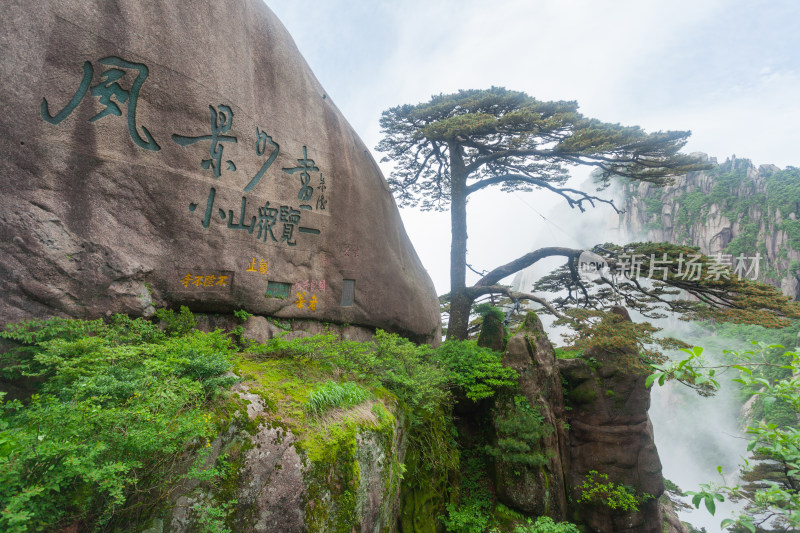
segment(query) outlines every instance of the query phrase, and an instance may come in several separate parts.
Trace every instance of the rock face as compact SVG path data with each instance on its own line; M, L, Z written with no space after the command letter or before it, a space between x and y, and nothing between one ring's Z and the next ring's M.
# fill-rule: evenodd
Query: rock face
M505 330L503 320L494 313L490 313L484 316L477 342L477 346L486 347L501 353L505 351Z
M745 260L743 272L748 279L757 278L780 289L784 295L800 298L800 178L797 169L789 168L782 170L772 165L762 165L757 168L747 159L739 159L735 156L709 170L678 177L673 185L661 188L645 183L624 186L623 214L620 223L628 241L641 240L687 244L699 247L702 253L712 256L722 253L731 257L735 269L739 253L750 259L758 254L761 258L758 271L750 270L752 263Z
M653 428L647 413L650 403L650 391L644 385L647 373L641 366L631 364L639 359L636 353L616 353L595 349L586 350L579 359L557 359L540 321L533 313L529 313L523 324L509 342L503 358L504 365L514 368L519 374L519 391L551 429L542 437L537 451L544 452L547 460L538 466L516 464L501 455L495 459L497 496L508 507L535 516L548 516L557 521L568 520L584 526L593 533L659 533L663 531L680 532L680 522L661 511L658 498L665 492L661 466L653 437ZM599 501L580 502L582 494L581 486L592 470L608 478L601 482L629 487L639 499L638 511L615 510ZM500 425L509 412L509 398L501 396L496 401L493 421L499 440L501 436ZM626 320L631 320L624 308L617 311Z
M661 463L653 440L653 428L647 413L650 405L650 391L644 385L647 373L630 365L628 360L636 354L617 354L589 348L580 359L558 360L558 368L565 383L565 402L572 407L567 416L569 426L567 485L573 489L573 500L577 501L581 493L577 489L592 470L608 476L608 481L633 488L638 495L647 494L654 497L639 505L639 512L620 512L595 503L576 505L576 516L594 532L615 532L662 533L663 518L659 509L658 498L664 491Z
M509 506L537 516L549 516L557 521L565 520L567 512L562 461L565 437L562 422L564 412L562 390L554 352L538 317L533 313L528 313L524 323L510 340L503 358L503 364L516 370L519 374L520 392L541 417L543 422L548 428L548 433L542 438L541 449L536 451L546 454L546 462L540 466L522 466L506 461L501 457L496 460L498 497ZM500 413L512 407L508 405L504 406L502 398L498 403Z
M368 151L314 77L279 20L258 0L163 2L44 1L35 3L13 0L4 7L5 29L0 37L3 54L0 73L7 82L0 85L0 171L3 177L0 201L0 323L50 314L92 318L112 311L147 316L155 307L186 305L197 312L226 313L241 308L255 314L381 327L430 341L439 329L439 305L431 282L411 246L384 178Z
M213 441L205 458L204 467L212 466L223 453L236 470L224 487L213 487L195 480L185 483L172 492L167 509L149 522L156 527L147 531L168 531L176 533L194 531L208 519L206 508L222 505L235 498L235 531L259 533L298 533L308 531L392 531L399 509L400 465L405 455L405 418L388 415L388 420L379 421L371 414L370 406L361 406L338 414L329 424L340 427L340 431L327 435L323 426L316 441L326 452L324 459L312 456L294 434L274 418L261 396L247 385L237 385L234 389L246 407L246 415L234 417L227 431ZM198 459L196 454L186 458L187 467Z

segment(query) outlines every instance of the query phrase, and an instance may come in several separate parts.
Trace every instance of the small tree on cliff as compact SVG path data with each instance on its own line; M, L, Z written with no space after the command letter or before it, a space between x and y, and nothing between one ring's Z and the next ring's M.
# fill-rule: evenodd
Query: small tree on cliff
M662 185L672 176L708 167L692 156L679 153L690 133L682 131L646 133L638 127L627 127L584 117L575 102L541 102L524 93L494 87L487 90L463 90L454 94L434 96L428 103L395 107L384 112L380 122L384 136L376 148L397 164L388 182L402 206L420 206L424 210L450 210L452 234L450 268L451 287L448 338L465 339L467 334L471 304L480 296L504 291L496 285L501 279L533 263L523 257L495 269L474 286L466 287L467 201L470 194L498 184L504 191L543 189L560 196L572 207L584 211L586 204L613 203L585 192L565 187L568 165L586 165L598 168L603 185L613 175Z

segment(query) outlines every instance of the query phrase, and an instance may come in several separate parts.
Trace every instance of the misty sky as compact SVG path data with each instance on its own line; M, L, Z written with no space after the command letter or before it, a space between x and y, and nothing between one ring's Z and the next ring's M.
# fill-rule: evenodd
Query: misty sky
M381 136L378 121L383 110L397 105L427 101L434 94L500 86L520 90L542 100L577 100L584 114L604 121L641 126L649 131L672 129L693 131L686 151L702 151L723 160L732 154L752 159L757 164L800 165L800 1L715 0L667 1L613 0L497 0L493 1L407 0L357 2L338 0L269 0L267 4L285 25L328 94L380 161L381 154L373 151ZM561 209L558 198L545 192L507 194L487 190L474 196L469 204L469 262L478 269L490 269L527 252L533 244L582 246L594 225L582 222L576 211L573 225L547 223L553 209ZM407 231L441 295L449 290L449 216L406 209L402 212ZM380 164L388 175L389 164Z

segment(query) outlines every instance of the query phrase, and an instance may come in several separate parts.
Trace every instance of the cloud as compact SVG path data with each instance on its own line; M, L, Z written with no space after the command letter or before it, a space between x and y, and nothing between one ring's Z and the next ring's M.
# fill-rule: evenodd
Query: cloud
M758 164L800 165L796 147L800 144L800 107L795 100L800 88L800 38L796 30L800 8L795 2L756 2L740 0L680 0L599 2L591 0L552 0L444 1L416 0L368 2L280 0L267 2L288 28L328 93L370 148L381 139L378 122L381 111L397 105L427 101L432 94L496 85L524 91L542 100L577 100L584 114L610 122L640 125L649 131L669 129L693 130L689 151L703 151L722 159L731 154L752 159ZM559 237L534 210L512 195L488 192L469 203L469 261L488 269L523 252L528 242L518 234L542 233L554 239ZM441 293L449 288L449 217L403 210L406 229ZM523 200L543 213L558 199L541 193L526 194Z

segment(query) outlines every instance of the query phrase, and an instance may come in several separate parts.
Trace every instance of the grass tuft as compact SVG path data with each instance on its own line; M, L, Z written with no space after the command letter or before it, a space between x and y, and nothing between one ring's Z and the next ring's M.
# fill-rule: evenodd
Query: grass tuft
M328 381L316 389L311 393L305 406L306 412L319 416L329 410L337 408L342 409L347 409L363 402L369 399L370 395L366 390L357 384L352 382L338 383L332 381Z

